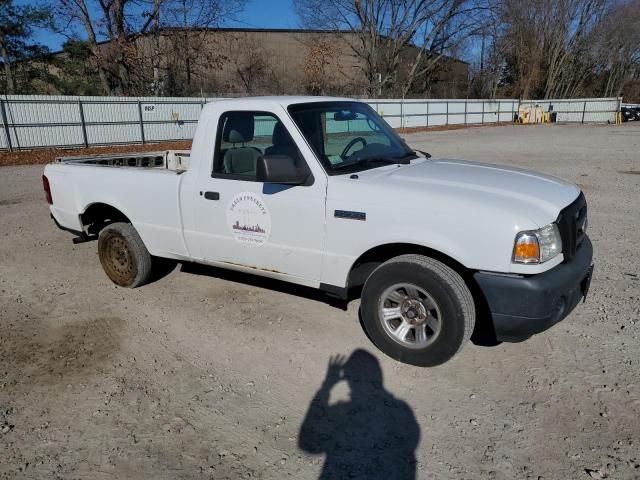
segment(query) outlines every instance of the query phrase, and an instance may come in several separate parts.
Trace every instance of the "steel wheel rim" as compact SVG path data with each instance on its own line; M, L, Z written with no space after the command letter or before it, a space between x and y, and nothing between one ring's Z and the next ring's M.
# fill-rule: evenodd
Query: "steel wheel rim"
M390 339L404 347L415 349L422 349L432 344L440 334L442 327L442 315L439 307L431 295L422 288L410 283L398 283L386 288L380 297L378 308L378 313L383 329Z
M102 263L110 278L119 285L125 286L131 283L137 272L136 266L129 246L125 239L117 235L111 235L106 239L102 248Z

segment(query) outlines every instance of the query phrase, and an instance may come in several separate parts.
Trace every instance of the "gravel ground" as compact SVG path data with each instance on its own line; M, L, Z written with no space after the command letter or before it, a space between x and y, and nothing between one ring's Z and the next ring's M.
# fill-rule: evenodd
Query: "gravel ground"
M377 352L362 332L357 319L358 302L351 302L346 311L334 307L313 291L214 270L179 268L148 286L130 291L110 284L99 265L95 243L72 245L70 235L57 230L49 218L40 185L41 166L3 167L0 176L0 478L316 479L326 461L333 478L372 478L415 448L418 478L539 479L640 478L640 254L640 124L619 126L515 126L405 135L410 144L439 156L475 159L531 168L572 180L582 186L590 206L590 235L594 243L596 268L589 299L560 325L523 343L484 347L470 344L448 364L427 370L396 363ZM327 366L331 355L351 356L344 382ZM355 470L355 457L371 462L367 471Z

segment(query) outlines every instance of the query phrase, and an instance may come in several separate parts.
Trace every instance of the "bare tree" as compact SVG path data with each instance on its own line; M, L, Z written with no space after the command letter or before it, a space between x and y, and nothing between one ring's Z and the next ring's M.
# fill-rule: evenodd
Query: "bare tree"
M605 18L601 27L597 32L596 56L598 60L597 69L606 80L602 86L602 94L608 96L620 96L624 93L628 93L633 101L640 102L640 2L629 0L613 7ZM635 83L635 92L625 91Z
M434 2L427 8L423 18L423 24L416 33L415 44L416 48L411 60L410 67L402 86L402 97L406 96L415 82L420 78L428 78L429 74L436 72L441 65L440 61L445 54L455 51L465 41L482 30L485 20L486 2L456 0L448 2Z
M135 55L132 48L136 38L147 33L157 15L163 0L146 1L142 0L89 0L91 4L85 0L57 0L56 9L60 32L67 32L77 25L84 29L90 50L94 58L104 94L131 94L133 89L131 76L135 60ZM101 46L100 41L108 41L108 47Z
M218 27L224 22L233 18L244 9L247 0L164 0L160 13L163 18L160 27L169 29L170 35L163 35L165 42L171 44L164 47L176 53L172 61L167 61L165 67L165 73L180 77L184 83L182 92L192 92L194 78L198 76L205 67L218 64L226 59L227 51L214 52L206 45L212 43L210 28Z
M336 75L341 69L339 59L339 54L338 47L333 39L320 36L316 36L306 45L307 51L304 61L303 67L306 79L306 87L309 93L316 95L326 95L332 88L335 83Z
M564 90L571 88L571 84L579 85L586 72L590 71L592 66L588 62L576 61L586 56L586 48L590 33L604 12L605 0L564 0L556 2L551 12L556 20L553 28L549 28L545 30L546 69L544 93L545 98L550 98L559 94Z
M60 32L70 32L74 35L73 27L78 26L83 30L96 65L104 94L128 95L150 91L163 95L167 67L171 68L165 58L163 71L163 59L170 47L161 41L170 37L162 33L167 29L172 29L171 41L183 40L181 55L187 82L184 90L190 90L193 67L193 63L197 60L205 30L217 25L230 15L241 10L247 0L56 0L56 13ZM145 54L143 37L152 39L153 47L151 53Z
M356 39L348 42L354 53L362 62L363 73L366 79L368 95L377 96L383 90L400 89L403 95L408 92L417 78L428 73L448 50L467 36L478 26L474 15L482 9L478 0L295 0L295 7L303 25L314 28L322 28L345 34L347 39Z
M518 0L495 0L490 41L492 49L491 55L499 69L501 83L506 94L526 98L538 97L551 98L573 97L583 95L611 95L621 91L622 78L632 79L637 69L640 46L640 6L636 0L532 0L525 2Z
M153 80L153 94L157 96L163 95L164 91L164 82L161 73L161 55L162 51L161 49L160 34L161 30L160 11L161 0L154 0L155 8L155 15L153 25L153 49L152 58Z
M253 40L242 34L236 34L229 40L229 61L231 64L241 90L237 88L235 93L241 93L254 94L259 93L267 78L270 74L269 67L265 59L266 54L257 41Z

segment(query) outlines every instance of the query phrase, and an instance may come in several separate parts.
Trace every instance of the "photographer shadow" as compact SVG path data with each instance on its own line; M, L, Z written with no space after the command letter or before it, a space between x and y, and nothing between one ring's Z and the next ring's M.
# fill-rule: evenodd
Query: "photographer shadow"
M360 349L353 352L347 361L341 356L334 357L330 360L325 380L311 402L298 436L298 446L307 453L327 455L319 479L324 480L354 479L383 480L410 480L416 478L416 462L415 451L420 439L420 428L410 407L403 401L395 397L384 388L382 371L376 358L365 350ZM331 388L344 379L350 387L350 400L329 404Z

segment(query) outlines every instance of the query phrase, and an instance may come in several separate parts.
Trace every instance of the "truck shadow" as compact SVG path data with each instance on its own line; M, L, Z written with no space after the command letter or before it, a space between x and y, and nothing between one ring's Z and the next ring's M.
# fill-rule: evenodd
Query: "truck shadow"
M348 303L353 300L359 298L359 294L360 288L349 292L349 300L344 300L333 297L320 290L279 280L221 268L194 263L185 262L181 264L180 272L217 278L224 280L293 295L304 298L324 303L343 310L347 310Z
M160 280L168 275L175 270L178 263L173 260L160 257L154 257L153 260L151 274L148 283L153 283Z
M356 287L349 291L347 300L337 298L317 289L303 286L283 281L241 272L195 263L183 262L179 271L186 273L211 277L288 294L324 303L336 308L346 311L349 303L360 298L362 287ZM482 293L472 279L465 279L476 302L476 321L471 340L476 346L491 347L498 346L501 342L497 341L488 305ZM170 273L171 269L166 274Z
M330 359L325 378L309 406L298 435L298 448L309 454L325 454L320 480L347 478L374 480L385 480L396 479L411 480L416 478L416 449L420 440L420 427L410 406L384 388L382 370L377 359L366 350L357 349L347 359L340 355ZM347 401L330 402L331 392L334 386L343 381L348 384L350 395Z
M475 346L494 347L503 343L497 340L492 318L489 306L485 298L483 293L471 275L464 279L471 292L474 299L476 314L476 320L473 333L470 340Z

